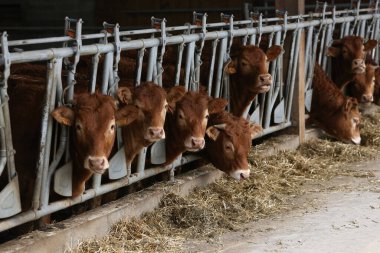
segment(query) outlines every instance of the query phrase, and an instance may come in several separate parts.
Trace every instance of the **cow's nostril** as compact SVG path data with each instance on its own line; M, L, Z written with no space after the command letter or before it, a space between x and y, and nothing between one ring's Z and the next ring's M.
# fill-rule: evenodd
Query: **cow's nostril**
M262 76L260 76L260 81L263 82L265 81L265 78Z
M102 159L101 166L104 166L105 164L105 159Z

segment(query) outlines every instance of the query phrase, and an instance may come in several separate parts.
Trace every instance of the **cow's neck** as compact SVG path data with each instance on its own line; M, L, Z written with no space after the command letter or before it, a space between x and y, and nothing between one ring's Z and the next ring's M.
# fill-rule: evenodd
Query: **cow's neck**
M86 170L83 166L84 162L84 158L81 158L77 152L78 151L74 151L72 157L72 162L73 160L72 167L73 165L72 184L72 196L75 197L81 194L85 189L85 184L89 179L92 175L93 173L87 169Z
M252 100L256 97L257 93L252 92L247 89L247 82L245 82L250 80L245 80L241 78L238 78L237 75L231 75L230 78L230 109L232 114L236 116L241 117L242 116L244 112L250 104ZM255 80L258 78L254 79Z
M173 115L172 114L168 114L166 115L165 126L165 132L171 136L167 136L165 144L166 156L166 161L164 165L167 165L173 162L181 153L185 152L186 149L184 145L184 142L179 133L178 128L175 123L175 119Z
M153 143L146 140L145 140L144 136L144 132L142 127L141 124L134 124L134 121L133 123L125 127L123 127L123 137L124 147L126 158L127 163L132 162L132 161L139 152L145 147L146 147Z
M341 57L332 58L332 65L331 63L332 69L332 79L338 88L342 88L345 83L353 79L354 75L352 71L351 65L349 65L345 64L344 59Z

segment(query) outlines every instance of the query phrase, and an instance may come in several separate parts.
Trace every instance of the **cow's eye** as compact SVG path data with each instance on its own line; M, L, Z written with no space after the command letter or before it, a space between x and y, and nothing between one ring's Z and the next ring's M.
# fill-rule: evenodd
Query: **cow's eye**
M112 131L115 129L115 125L113 123L110 128Z

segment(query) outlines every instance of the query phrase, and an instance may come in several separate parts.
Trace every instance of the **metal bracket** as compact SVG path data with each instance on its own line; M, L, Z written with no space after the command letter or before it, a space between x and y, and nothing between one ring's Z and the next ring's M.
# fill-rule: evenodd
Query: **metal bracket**
M166 41L167 34L166 33L166 20L165 18L161 19L159 18L151 17L151 19L152 27L158 30L160 30L161 34L160 40L161 44L161 47L160 54L158 54L156 62L157 62L157 75L153 79L157 81L157 83L161 85L162 87L162 75L164 70L162 65L163 61L163 57L165 53Z
M252 21L256 21L257 23L257 31L259 36L256 44L258 47L261 41L262 35L262 23L263 17L262 13L256 12L251 12L250 15Z
M288 20L287 15L288 17L287 11L283 10L276 10L276 14L277 18L279 18L278 24L282 24L283 28L282 40L281 41L281 46L283 46L286 38L286 33L288 29Z

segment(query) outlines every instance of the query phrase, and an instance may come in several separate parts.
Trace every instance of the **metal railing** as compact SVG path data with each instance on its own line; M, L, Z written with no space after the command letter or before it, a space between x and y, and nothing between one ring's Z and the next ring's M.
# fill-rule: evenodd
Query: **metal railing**
M329 65L324 50L339 33L339 38L352 33L379 40L378 0L371 8L360 9L360 1L356 9L339 11L334 8L329 10L327 5L317 12L305 15L288 16L286 12L279 12L276 18L264 18L258 13L251 13L249 20L235 21L232 15L221 15L221 22L207 24L207 14L194 13L193 23L181 26L167 27L165 19L152 18L152 28L129 31L120 31L118 24L104 24L102 32L94 34L81 34L82 20L66 19L64 36L38 39L8 41L6 32L2 32L0 65L3 69L0 86L0 176L7 168L8 184L0 191L0 232L8 229L125 186L169 170L174 177L174 168L198 159L196 154L178 157L172 165L164 167L156 166L145 166L147 150L143 150L138 157L137 172L131 174L130 166L126 164L119 131L117 144L119 149L110 159L109 177L113 180L108 183L101 183L101 175L93 176L92 188L86 190L83 195L71 199L71 166L68 149L68 132L66 128L53 122L50 112L64 100L69 103L73 98L76 83L75 78L77 64L81 57L89 55L93 57L92 74L88 92L95 92L99 55L104 55L103 73L100 91L105 94L114 94L118 85L118 65L122 51L137 50L135 85L139 85L141 81L153 81L161 85L166 48L173 45L178 47L176 66L175 83L179 83L182 69L183 84L189 90L199 90L200 76L203 52L207 46L211 55L207 85L209 94L218 97L229 97L228 76L224 71L224 66L230 58L230 50L235 38L241 38L242 44L250 44L261 45L266 37L266 46L281 45L288 51L270 64L270 73L273 78L273 85L269 92L258 96L243 116L263 126L263 136L291 126L292 104L298 64L304 64L306 76L297 78L305 78L306 109L310 108L312 88L311 84L314 62L318 61L325 69ZM46 98L42 112L42 123L39 154L32 209L21 212L17 173L15 169L7 90L11 66L19 63L47 61ZM35 44L46 45L46 49L25 51L18 49L14 52L9 49ZM152 159L159 157L164 145L163 141L153 144L151 155ZM305 62L298 62L302 32L305 32ZM58 194L68 197L57 201L49 202L50 189L53 187ZM70 70L66 82L67 92L64 92L62 65L68 66ZM149 50L149 56L147 61L146 76L142 78L142 72L145 50ZM372 52L375 59L379 61L379 47ZM51 43L63 43L62 47L50 48ZM51 183L54 176L55 180L54 188Z

